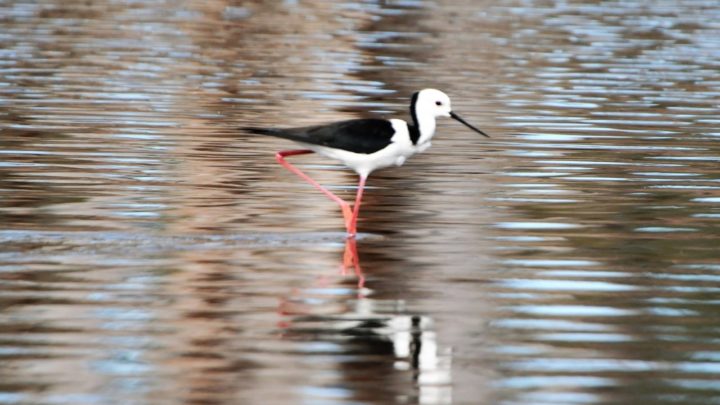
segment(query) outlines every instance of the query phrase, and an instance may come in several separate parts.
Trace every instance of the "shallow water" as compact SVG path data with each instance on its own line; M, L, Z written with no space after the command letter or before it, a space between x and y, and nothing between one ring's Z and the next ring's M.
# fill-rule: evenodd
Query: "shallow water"
M0 404L47 404L305 403L316 404L483 404L720 403L720 72L720 6L710 1L601 2L597 1L280 2L270 5L213 1L101 1L0 2ZM405 116L411 92L430 85L448 92L458 113L493 136L487 141L454 122L442 121L432 149L399 168L371 175L355 244L344 239L341 213L331 202L275 163L273 152L293 146L281 140L250 136L235 129L244 125L303 125L362 116ZM347 199L353 198L356 176L333 163L311 155L293 161Z

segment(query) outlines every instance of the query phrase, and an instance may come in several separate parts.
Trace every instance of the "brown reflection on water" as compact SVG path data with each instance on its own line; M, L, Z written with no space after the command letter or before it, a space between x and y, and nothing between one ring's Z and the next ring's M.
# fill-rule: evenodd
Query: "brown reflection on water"
M719 211L717 23L720 10L713 2L660 0L649 2L448 1L335 3L321 2L238 3L228 2L16 2L0 5L0 310L0 403L550 403L715 403L718 396L717 320ZM399 168L372 174L359 226L362 233L355 246L344 238L338 207L274 163L273 152L289 145L280 140L252 137L235 130L242 125L303 125L368 115L406 117L411 92L430 85L450 93L455 110L493 135L488 141L453 123L441 121L433 148ZM296 162L339 194L351 198L356 175L316 156Z

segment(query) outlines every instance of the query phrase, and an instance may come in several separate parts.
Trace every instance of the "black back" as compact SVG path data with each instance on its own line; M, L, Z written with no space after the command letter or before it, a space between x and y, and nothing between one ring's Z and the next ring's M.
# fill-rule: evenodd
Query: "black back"
M323 146L358 153L369 154L379 151L391 143L391 139L395 132L390 121L382 119L355 119L323 125L295 128L280 129L270 128L245 127L240 129L256 134L268 135L287 139L298 142Z

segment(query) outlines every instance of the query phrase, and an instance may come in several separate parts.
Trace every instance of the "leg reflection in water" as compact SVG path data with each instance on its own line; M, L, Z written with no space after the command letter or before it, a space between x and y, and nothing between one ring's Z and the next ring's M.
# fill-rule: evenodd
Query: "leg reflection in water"
M283 297L279 306L278 339L291 344L285 347L299 359L303 367L302 375L308 377L292 380L304 397L295 402L315 403L330 391L348 403L388 403L387 398L403 398L403 403L452 403L452 357L450 348L439 346L433 318L407 309L406 294L401 290L372 291L366 288L355 238L347 238L341 260L339 274L328 268L326 274L307 282L308 286L295 288ZM378 283L378 288L383 289L384 284Z
M322 275L315 279L312 287L295 289L289 294L281 299L278 312L283 315L318 315L332 313L344 313L358 304L353 300L364 300L369 293L365 288L365 277L361 267L355 238L346 238L339 273ZM348 288L348 280L353 274L357 279L355 288Z

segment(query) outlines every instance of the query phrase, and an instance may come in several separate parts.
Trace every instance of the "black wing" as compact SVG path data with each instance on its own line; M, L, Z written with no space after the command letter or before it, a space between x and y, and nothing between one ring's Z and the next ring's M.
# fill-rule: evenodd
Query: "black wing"
M256 134L267 135L288 139L293 141L345 150L357 153L371 154L384 148L390 143L395 132L390 121L382 119L355 119L323 125L306 127L281 129L271 128L245 127L240 129Z

